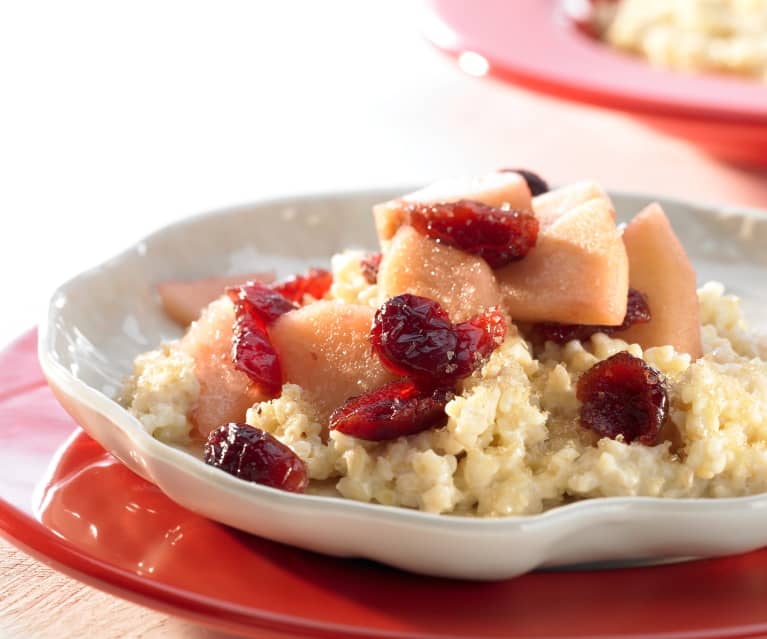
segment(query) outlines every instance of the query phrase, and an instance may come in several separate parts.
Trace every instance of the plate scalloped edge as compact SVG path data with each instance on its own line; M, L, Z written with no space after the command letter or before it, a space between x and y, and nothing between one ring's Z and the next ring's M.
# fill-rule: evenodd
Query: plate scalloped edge
M38 355L44 373L59 401L93 438L139 475L153 483L180 505L220 522L266 538L330 555L368 558L414 572L445 577L490 580L516 576L537 567L676 556L718 556L752 550L767 543L767 495L718 499L667 499L636 497L595 498L560 506L537 515L484 519L439 515L336 498L293 494L243 482L151 437L131 415L105 393L127 372L126 365L135 354L174 334L151 293L154 276L201 276L199 261L171 265L168 250L178 261L181 249L188 255L190 246L214 251L203 268L239 268L228 259L233 250L266 262L292 248L295 255L313 255L299 249L324 241L325 258L346 244L367 245L373 240L353 222L374 203L404 190L387 191L325 194L286 198L195 216L157 231L114 258L78 276L57 289L39 329ZM728 259L728 249L756 261L758 245L767 245L767 213L753 210L713 208L660 198L674 224L692 229L693 259L706 260L713 247L700 238L722 240L716 255ZM635 212L652 197L612 193L618 211ZM267 224L278 242L242 230L249 225L260 230ZM294 231L301 224L310 231L304 239ZM346 230L340 234L322 224L326 221ZM762 273L767 257L750 266ZM132 313L135 306L148 328ZM207 241L215 226L216 243ZM102 313L95 321L92 309L99 308ZM736 530L731 524L733 516L739 518ZM291 257L289 265L304 261ZM115 296L115 286L125 295Z

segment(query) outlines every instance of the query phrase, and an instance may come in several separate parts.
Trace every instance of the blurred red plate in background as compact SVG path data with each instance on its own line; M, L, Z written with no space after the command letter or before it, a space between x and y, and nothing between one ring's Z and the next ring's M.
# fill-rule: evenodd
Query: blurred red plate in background
M265 639L292 637L432 639L439 638L562 637L643 637L666 638L766 636L767 632L767 549L729 558L609 570L586 569L532 573L513 580L482 584L416 576L371 562L321 556L241 533L187 511L168 499L160 490L131 472L84 433L61 408L46 385L36 359L36 333L31 331L0 355L0 533L21 548L61 571L119 596L211 626Z
M666 132L689 139L711 153L730 161L767 167L767 84L716 74L685 74L652 67L640 58L616 51L584 33L565 9L565 0L484 0L470 3L463 0L429 0L423 32L436 46L455 56L464 70L475 75L489 74L526 87L560 97L628 111Z

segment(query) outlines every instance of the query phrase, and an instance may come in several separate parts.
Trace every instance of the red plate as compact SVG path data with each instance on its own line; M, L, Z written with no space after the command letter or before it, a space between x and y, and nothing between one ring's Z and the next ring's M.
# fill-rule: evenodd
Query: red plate
M177 506L152 485L132 474L74 425L46 387L36 361L36 335L31 331L0 355L0 495L0 533L26 551L70 575L125 598L212 626L259 637L395 637L399 638L474 637L748 637L767 634L767 549L731 558L650 567L602 571L539 572L501 583L475 583L418 577L369 562L328 558L248 536L200 517Z
M462 0L430 0L430 12L424 26L427 37L439 47L459 57L468 52L478 54L487 61L488 71L507 80L562 97L630 111L646 118L651 124L691 139L711 151L728 159L767 166L767 84L719 75L691 75L657 69L635 57L615 51L583 33L565 13L563 0L483 0L474 4ZM481 59L468 57L468 66L483 71Z

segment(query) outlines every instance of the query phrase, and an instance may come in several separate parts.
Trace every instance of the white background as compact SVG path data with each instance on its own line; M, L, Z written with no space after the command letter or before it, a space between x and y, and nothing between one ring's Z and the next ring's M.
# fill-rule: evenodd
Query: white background
M704 161L686 143L660 137L621 115L579 106L562 107L553 100L461 73L452 60L430 47L418 32L418 2L208 1L66 2L10 2L0 3L0 262L4 298L0 337L5 341L35 323L52 288L68 276L111 255L150 230L185 215L274 194L424 181L433 177L494 169L501 165L528 166L556 180L599 176L608 186L671 192L674 184L661 184L653 177L667 175L670 167L651 167L661 155L681 174L699 170L701 184L711 184Z

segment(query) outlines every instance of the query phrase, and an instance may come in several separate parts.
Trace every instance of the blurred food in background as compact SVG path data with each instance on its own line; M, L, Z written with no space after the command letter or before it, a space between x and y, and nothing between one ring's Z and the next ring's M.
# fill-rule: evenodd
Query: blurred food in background
M654 65L683 71L702 72L724 72L767 82L767 0L617 0L596 0L593 15L596 32L610 45L641 55Z

